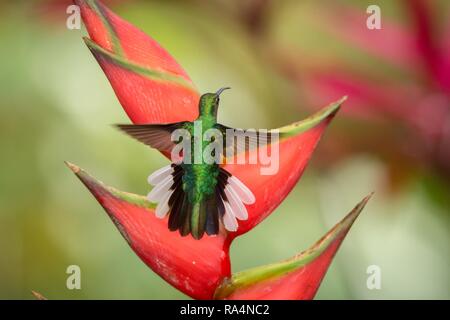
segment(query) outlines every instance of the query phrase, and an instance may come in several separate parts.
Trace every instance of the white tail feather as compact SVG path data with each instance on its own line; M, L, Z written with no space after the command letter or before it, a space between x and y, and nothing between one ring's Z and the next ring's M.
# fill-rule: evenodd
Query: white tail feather
M161 201L166 194L170 189L173 183L173 176L169 175L152 189L150 193L149 193L147 197L150 202L157 203Z
M151 174L148 178L148 183L154 186L155 186L164 180L168 175L172 174L174 170L173 169L171 164L168 165L157 170Z
M228 203L229 202L223 201L225 208L225 213L223 217L223 221L225 229L229 231L233 232L237 231L238 225L237 221L233 212L233 211Z
M244 204L252 204L256 201L255 197L249 188L243 184L239 179L234 176L232 176L228 178L228 182L236 193L239 198L241 199Z
M232 186L229 183L225 188L225 193L230 206L236 218L240 220L247 220L248 218L248 213L242 201L236 193Z
M156 209L155 213L156 217L161 219L164 218L169 211L170 210L169 205L168 203L171 195L172 195L173 191L171 192L167 192L160 201L157 206Z

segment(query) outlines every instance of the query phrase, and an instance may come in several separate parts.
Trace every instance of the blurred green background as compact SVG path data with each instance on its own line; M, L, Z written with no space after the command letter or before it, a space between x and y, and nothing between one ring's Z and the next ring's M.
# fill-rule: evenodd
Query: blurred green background
M108 184L127 191L145 194L150 190L145 179L149 173L165 164L166 160L157 152L132 141L112 128L110 124L129 122L103 73L81 39L86 30L68 30L65 25L67 1L1 1L0 6L0 151L0 299L31 299L30 290L36 290L51 299L181 299L187 298L148 269L129 248L100 206L62 162L69 159ZM318 239L368 193L375 190L375 195L353 227L330 268L317 295L317 299L450 299L450 224L449 179L446 171L427 158L419 159L401 151L401 145L415 140L408 129L403 129L401 120L382 113L375 120L370 117L354 117L344 112L337 116L324 137L298 185L276 211L259 226L233 243L231 254L233 270L237 271L287 258L307 248ZM402 78L392 66L379 60L374 68L372 55L321 29L323 25L334 23L324 17L334 8L330 1L124 1L114 1L113 10L145 31L167 48L187 71L200 90L206 92L228 85L234 89L224 97L220 114L221 122L236 127L276 127L301 119L313 111L300 83L293 83L279 52L285 52L307 65L301 52L315 52L332 57L341 56L343 67L350 65L369 74L375 69L402 84ZM384 18L407 25L408 19L402 1L378 1ZM74 263L82 268L81 290L67 290L66 285L66 268ZM369 290L366 286L368 265L377 265L381 267L382 285L381 290ZM340 1L365 16L365 8L376 1ZM445 1L437 1L441 15L449 11ZM344 151L333 152L343 144L347 146ZM359 139L357 144L349 143L353 136ZM391 148L377 148L391 144Z

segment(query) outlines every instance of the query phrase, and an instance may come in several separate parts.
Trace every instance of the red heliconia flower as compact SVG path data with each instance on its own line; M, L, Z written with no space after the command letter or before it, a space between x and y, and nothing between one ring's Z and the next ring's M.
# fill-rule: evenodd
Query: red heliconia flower
M279 143L280 164L278 173L271 176L263 176L259 174L260 165L225 165L226 169L247 185L256 197L256 203L248 207L249 220L241 221L237 232L223 233L216 236L205 236L199 241L168 230L166 219L155 218L154 207L145 197L120 191L104 185L73 164L67 164L81 180L101 204L136 254L154 271L172 285L191 297L199 299L225 298L234 299L312 299L334 255L349 229L369 198L364 199L349 215L309 250L287 261L254 269L231 275L229 247L235 237L252 229L272 212L289 193L302 174L319 139L344 100L342 99L305 120L279 129L287 135ZM165 49L144 33L119 17L98 1L78 1L74 2L81 7L82 16L90 36L85 41L105 73L125 111L134 123L165 123L196 119L199 94L186 73Z

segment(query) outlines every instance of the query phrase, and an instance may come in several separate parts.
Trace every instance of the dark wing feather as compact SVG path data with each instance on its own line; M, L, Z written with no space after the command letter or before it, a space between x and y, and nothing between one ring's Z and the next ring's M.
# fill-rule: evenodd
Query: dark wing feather
M206 206L206 225L205 230L208 235L214 235L218 234L219 230L219 209L216 195L214 194L205 202ZM224 205L221 202L222 206Z
M180 186L176 188L175 189L170 198L169 201L170 212L169 217L168 224L169 230L174 231L176 231L179 227L180 221L180 217L182 214L182 208L185 202L185 195L183 191L181 186Z
M178 129L183 128L186 122L177 122L179 123L165 124L145 124L141 125L125 124L120 124L116 125L119 129L126 133L137 140L149 146L162 151L171 151L175 144L171 139L172 132Z
M169 230L174 231L178 230L181 236L187 236L191 231L191 226L190 221L192 209L192 204L189 202L187 194L184 192L182 183L183 171L182 167L178 165L174 165L174 172L172 175L174 180L173 187L173 192L169 199L168 205L170 209L168 223Z
M265 145L270 145L272 142L272 138L271 131L266 131L250 129L249 130L237 129L233 128L220 124L216 124L216 128L221 131L223 137L224 151L224 156L229 157L233 157L243 152L251 151L252 150ZM230 137L230 131L233 135L233 138Z
M180 220L180 224L181 223L179 231L181 236L187 236L191 231L191 226L192 206L190 203L186 203L188 204L184 215L184 220Z

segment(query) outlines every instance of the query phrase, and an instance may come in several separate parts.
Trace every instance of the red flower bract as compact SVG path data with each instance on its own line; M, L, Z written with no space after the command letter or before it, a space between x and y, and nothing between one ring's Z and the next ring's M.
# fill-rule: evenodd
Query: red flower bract
M197 107L199 98L199 94L186 73L164 48L140 30L116 15L98 1L85 1L78 0L74 2L80 6L82 17L91 39L84 39L108 78L118 98L131 120L135 123L166 123L187 120L194 120L198 113Z
M167 226L167 219L157 219L154 213L154 206L147 201L145 197L127 193L108 187L91 177L75 165L68 164L105 209L116 226L138 256L152 269L168 282L189 296L199 299L207 299L212 297L216 288L220 283L223 277L230 275L230 264L228 254L229 243L223 234L216 237L205 237L199 241L189 237L181 237L178 233L170 232Z
M237 232L220 234L214 237L205 236L200 240L181 236L176 232L170 232L167 227L167 219L157 219L154 214L154 206L144 197L123 192L104 185L73 164L68 164L105 209L133 250L149 267L171 284L188 295L196 299L262 297L249 292L268 283L279 288L265 298L313 298L333 256L351 224L347 223L344 228L333 229L326 238L334 241L323 241L304 254L294 258L286 269L283 263L247 271L240 275L230 276L229 246L233 238L250 230L270 214L289 193L302 174L319 139L345 99L343 98L302 121L280 128L284 137L278 142L280 158L279 171L274 175L265 176L260 174L260 165L225 165L226 169L246 184L256 196L256 203L248 207L249 219L241 222ZM196 119L199 94L182 68L161 46L141 31L116 15L98 1L77 1L91 39L84 39L105 73L125 111L134 123L164 123ZM302 291L297 295L285 295L290 290L282 289L283 278L301 285L296 289ZM304 270L297 274L294 270ZM289 276L286 270L293 271ZM357 215L350 219L352 223Z

